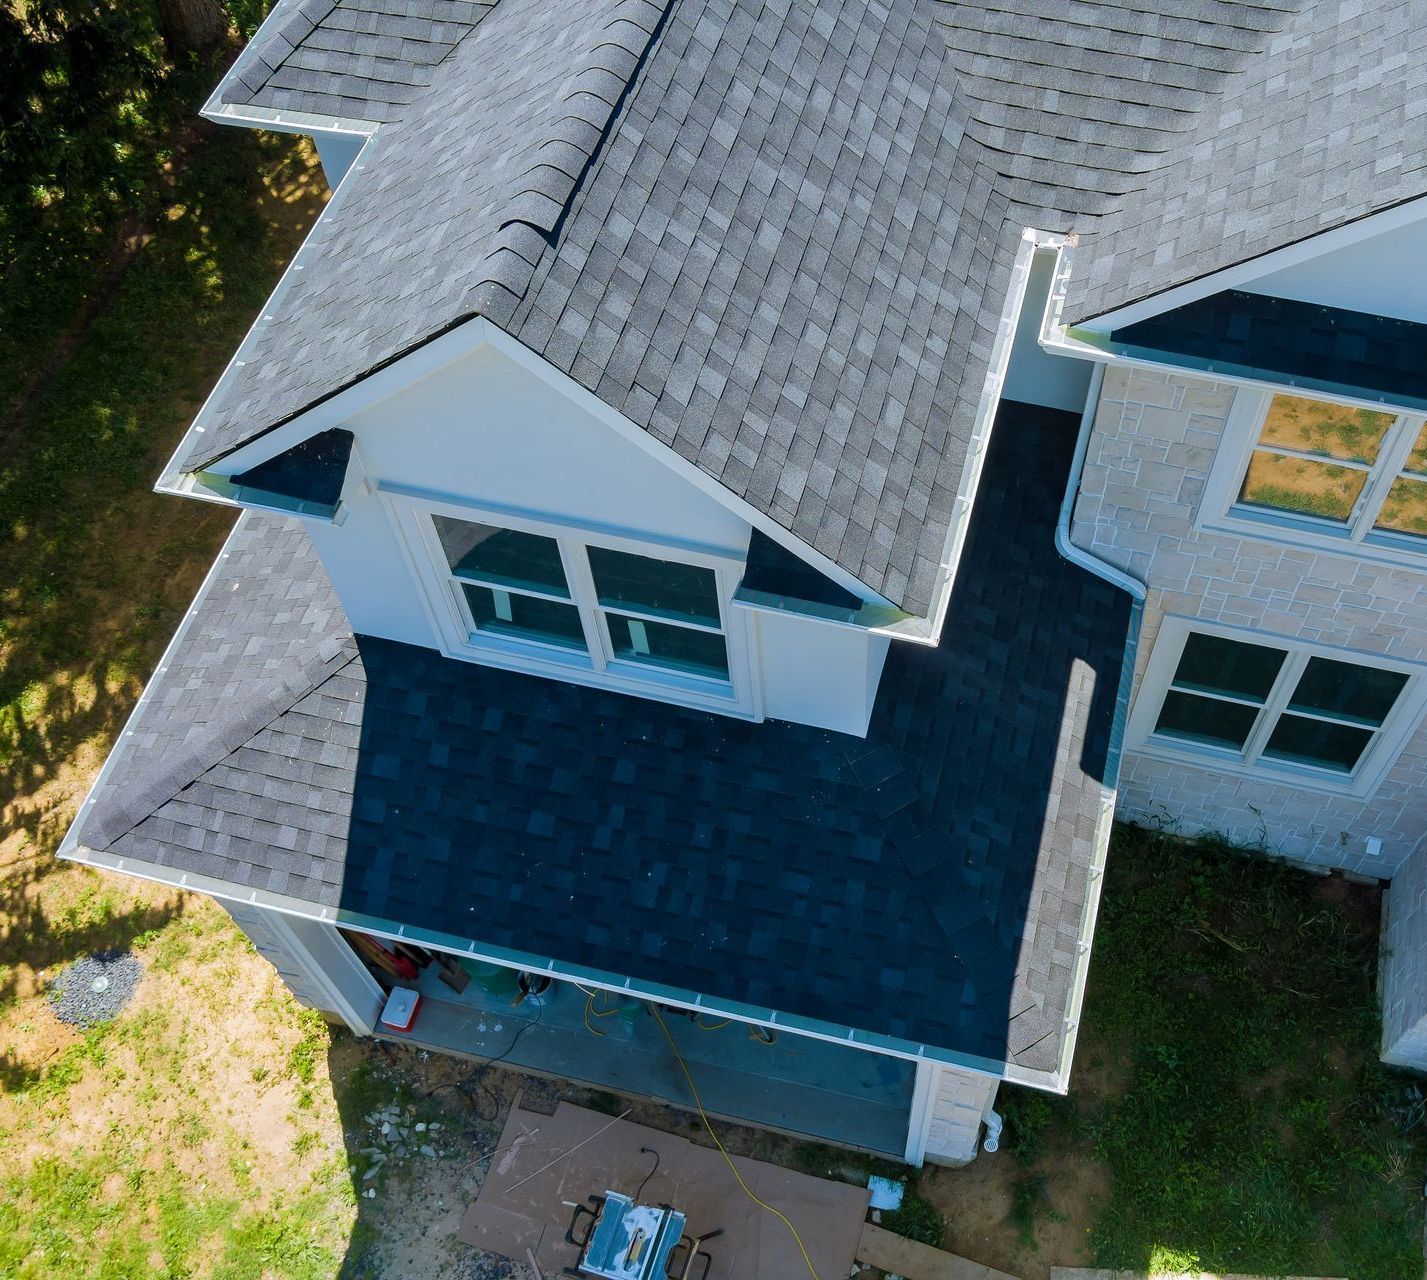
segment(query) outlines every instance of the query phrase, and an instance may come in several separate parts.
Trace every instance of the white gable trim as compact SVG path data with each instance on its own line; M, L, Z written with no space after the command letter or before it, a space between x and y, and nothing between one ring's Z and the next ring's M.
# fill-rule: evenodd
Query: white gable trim
M1223 291L1248 285L1266 275L1310 260L1386 232L1427 219L1427 196L1420 196L1336 227L1311 235L1284 247L1258 256L1067 327L1069 333L1079 330L1099 334L1132 324Z
M390 398L455 361L486 347L493 349L539 379L628 442L634 444L690 484L863 600L892 610L894 604L730 490L486 318L479 316L460 324L356 382L285 423L226 454L212 469L228 474L243 471L324 430L346 424L352 417ZM180 471L179 462L199 428L196 424L174 455L156 487L159 491L199 497L191 477ZM894 627L888 634L902 636Z

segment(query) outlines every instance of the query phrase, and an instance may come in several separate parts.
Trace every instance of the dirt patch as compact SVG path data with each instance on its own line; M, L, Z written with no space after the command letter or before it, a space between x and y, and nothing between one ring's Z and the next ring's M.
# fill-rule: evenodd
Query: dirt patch
M1089 1261L1085 1243L1086 1223L1093 1220L1095 1206L1108 1195L1108 1177L1095 1161L1070 1152L1044 1158L1029 1170L1007 1151L982 1155L963 1169L933 1169L922 1175L917 1190L940 1210L946 1223L945 1249L1025 1280L1047 1280L1052 1266L1086 1265ZM1029 1242L1014 1217L1017 1201L1028 1179L1044 1180L1035 1198L1035 1217Z

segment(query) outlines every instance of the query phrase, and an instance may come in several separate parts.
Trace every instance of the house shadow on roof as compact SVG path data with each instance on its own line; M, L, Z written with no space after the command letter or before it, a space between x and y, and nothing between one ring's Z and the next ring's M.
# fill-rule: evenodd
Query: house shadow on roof
M1010 1059L1030 1070L1056 1070L1111 753L1111 730L1130 620L1129 598L1058 556L1053 533L1076 433L1075 415L1006 403L997 422L941 645L934 649L893 644L867 739L780 722L753 723L445 659L428 649L358 636L359 661L316 693L348 703L330 713L361 727L339 902L341 909L532 956L955 1053L993 1065Z

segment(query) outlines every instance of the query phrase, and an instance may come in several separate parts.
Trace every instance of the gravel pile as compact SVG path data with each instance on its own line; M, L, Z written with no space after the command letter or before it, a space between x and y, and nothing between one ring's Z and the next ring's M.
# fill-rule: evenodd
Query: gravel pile
M127 951L101 951L73 962L51 983L48 998L57 1018L66 1023L83 1029L113 1020L124 1008L138 983L142 970L139 961Z
M438 1148L444 1126L439 1122L426 1123L414 1119L415 1107L392 1104L365 1116L365 1124L369 1127L368 1144L359 1148L359 1154L367 1158L367 1166L361 1178L362 1182L372 1182L384 1168L414 1156L429 1159L445 1158L446 1152ZM363 1192L364 1198L375 1198L375 1189L368 1187Z

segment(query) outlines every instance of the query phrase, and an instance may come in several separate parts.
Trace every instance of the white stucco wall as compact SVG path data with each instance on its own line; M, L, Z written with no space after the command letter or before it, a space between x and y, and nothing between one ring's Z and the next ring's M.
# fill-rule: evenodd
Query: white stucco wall
M1420 223L1393 229L1267 275L1242 287L1247 291L1413 321L1427 321L1427 292L1420 283L1427 277L1427 238Z
M686 480L645 449L620 435L540 377L493 347L483 347L347 420L367 484L349 487L342 524L312 526L313 541L356 631L433 648L441 643L377 486L397 486L438 498L564 522L657 544L681 544L744 558L750 534L750 524L724 504ZM748 624L750 650L760 656L764 715L857 733L864 732L887 640L792 615L737 611Z
M1146 581L1148 591L1135 680L1136 698L1165 613L1259 629L1263 632L1427 663L1427 573L1193 528L1195 517L1232 401L1231 385L1114 365L1105 374L1072 530L1074 542ZM1318 793L1281 782L1240 777L1184 762L1169 763L1126 750L1117 813L1132 820L1166 822L1184 833L1215 831L1308 864L1388 878L1403 865L1427 833L1427 729L1420 723L1376 790L1366 798ZM1367 836L1382 838L1381 856L1367 854Z
M1040 251L1033 260L1017 325L1002 392L1005 399L1080 413L1085 405L1092 367L1086 361L1047 352L1037 340L1056 266L1056 254Z
M766 715L771 718L835 728L861 736L865 730L890 642L886 637L872 636L849 627L828 625L793 615L760 611L751 614L762 671Z

